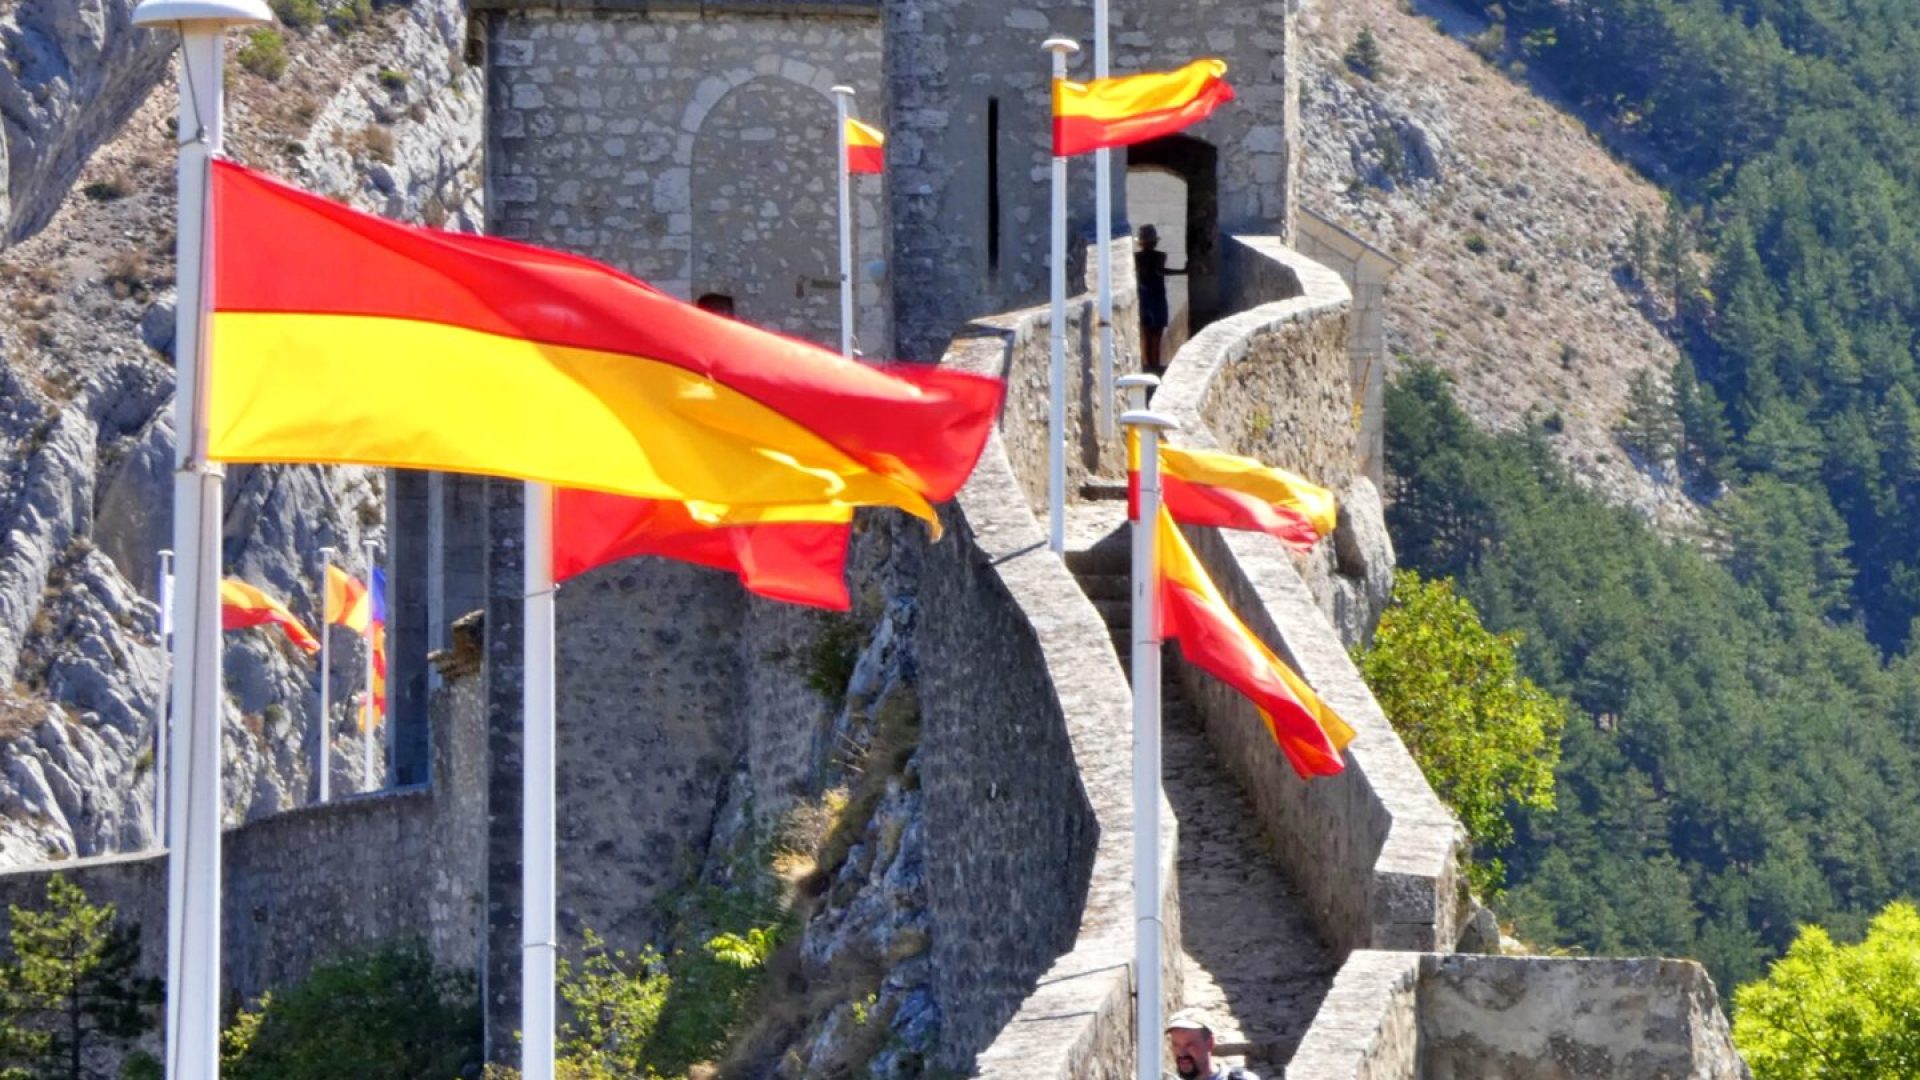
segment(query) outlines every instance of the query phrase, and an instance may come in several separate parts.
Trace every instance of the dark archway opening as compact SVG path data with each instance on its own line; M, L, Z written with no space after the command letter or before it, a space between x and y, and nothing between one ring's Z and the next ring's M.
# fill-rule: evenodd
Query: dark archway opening
M1218 220L1218 149L1203 140L1185 135L1173 135L1130 146L1127 153L1129 219L1136 229L1147 222L1132 204L1137 175L1143 191L1151 190L1155 179L1171 174L1185 185L1184 255L1191 272L1186 281L1189 330L1194 333L1220 315L1220 244ZM1179 253L1169 252L1177 263Z

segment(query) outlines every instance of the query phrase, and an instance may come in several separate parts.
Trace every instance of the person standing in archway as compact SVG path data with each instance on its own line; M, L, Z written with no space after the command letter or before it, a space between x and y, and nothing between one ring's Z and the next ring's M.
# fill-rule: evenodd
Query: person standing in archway
M1188 266L1176 269L1167 266L1167 254L1158 250L1159 235L1155 226L1147 223L1139 229L1135 264L1141 325L1144 371L1157 377L1165 374L1165 364L1161 354L1163 337L1169 322L1169 307L1166 279L1169 275L1186 276L1189 272Z

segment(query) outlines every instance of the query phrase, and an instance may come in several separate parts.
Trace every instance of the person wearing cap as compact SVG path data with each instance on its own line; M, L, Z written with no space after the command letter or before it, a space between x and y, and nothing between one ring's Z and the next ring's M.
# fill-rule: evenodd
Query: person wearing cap
M1188 1008L1175 1013L1166 1024L1166 1032L1174 1059L1177 1075L1183 1080L1261 1080L1257 1075L1243 1068L1229 1068L1213 1061L1214 1037L1210 1020L1204 1011L1196 1008Z

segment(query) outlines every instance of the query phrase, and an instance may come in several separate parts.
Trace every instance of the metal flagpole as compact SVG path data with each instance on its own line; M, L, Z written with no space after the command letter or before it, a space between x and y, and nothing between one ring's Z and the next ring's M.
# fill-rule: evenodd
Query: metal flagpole
M173 630L173 594L174 576L172 571L173 551L162 549L159 553L158 594L158 631L163 653L161 676L156 697L154 716L154 787L155 792L154 847L164 847L168 840L168 745L169 741L168 706L170 641Z
M1133 888L1136 924L1136 1080L1159 1080L1162 1074L1162 950L1164 930L1161 915L1162 884L1159 846L1161 783L1161 643L1156 610L1158 595L1155 542L1161 495L1158 456L1160 433L1178 426L1169 418L1136 406L1122 415L1121 422L1140 443L1137 512L1132 524L1131 643L1134 714L1133 760L1134 844ZM1144 399L1148 383L1129 378L1123 381L1137 403Z
M328 570L332 564L336 549L323 546L320 551L322 565L321 572L321 624L319 628L321 641L319 715L317 724L316 753L317 797L320 804L330 800L331 713L330 679L331 669L330 655L331 615L326 606Z
M1055 554L1064 553L1064 523L1066 430L1065 295L1067 172L1067 159L1057 154L1052 158L1051 329L1050 408L1048 438L1049 481L1049 544ZM1057 37L1046 40L1042 47L1053 54L1053 78L1056 84L1065 79L1068 56L1079 51L1077 42Z
M371 791L377 788L374 778L375 758L374 728L380 717L376 709L374 651L379 628L372 617L374 611L372 590L374 586L375 547L373 540L363 540L363 547L366 555L369 616L365 637L365 687L363 703L364 722L362 728L363 760L363 791Z
M830 89L835 98L838 121L838 225L841 329L841 351L844 357L852 358L854 345L854 314L852 269L851 180L847 129L853 90L845 85L836 85Z
M1100 357L1098 373L1097 392L1100 433L1103 440L1113 437L1116 408L1114 377L1114 356L1112 232L1113 213L1112 198L1111 150L1102 146L1095 154L1096 186L1096 226ZM1096 78L1106 79L1110 74L1109 25L1109 0L1094 0L1094 73Z
M529 483L525 490L523 769L523 831L522 1080L553 1080L555 1043L556 881L555 586L552 577L552 487Z
M211 161L222 148L223 40L226 27L273 20L264 0L143 0L132 19L140 27L174 26L181 35L181 101L178 114L178 188L174 506L174 549L180 559L175 591L174 678L169 818L173 832L169 858L166 1075L173 1080L208 1080L219 1076L222 761L220 744L222 695L219 590L223 471L207 457L206 405L208 388L207 314L213 281L211 253L216 225L209 208Z

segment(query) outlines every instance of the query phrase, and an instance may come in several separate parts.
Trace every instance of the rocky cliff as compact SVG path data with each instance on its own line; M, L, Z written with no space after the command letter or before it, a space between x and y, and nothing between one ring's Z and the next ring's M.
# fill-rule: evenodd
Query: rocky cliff
M0 252L0 674L0 864L145 847L153 839L152 718L165 661L155 628L157 552L170 542L173 36L131 29L132 0L30 0L0 18L0 108L7 248ZM373 210L454 227L477 226L480 77L464 63L465 15L457 0L422 0L306 27L231 38L229 148L234 157ZM285 597L304 619L313 615L310 553L325 543L351 553L384 534L383 478L359 469L233 468L226 483L225 569ZM275 636L252 630L232 637L227 652L227 796L234 820L299 805L309 798L314 665ZM342 704L333 723L339 789L358 788L354 733ZM336 649L336 687L353 684L357 655Z
M1667 311L1622 273L1636 216L1659 228L1666 214L1661 191L1610 155L1579 119L1529 89L1524 68L1494 46L1489 26L1439 0L1363 0L1339 5L1310 0L1302 14L1303 207L1325 215L1402 262L1387 291L1386 331L1393 368L1412 359L1440 363L1456 380L1458 398L1479 423L1499 431L1539 424L1574 474L1609 498L1664 524L1685 527L1697 510L1668 468L1646 469L1614 438L1635 372L1650 368L1664 388L1680 352L1667 335ZM1364 29L1377 43L1378 62L1365 72L1347 59Z

